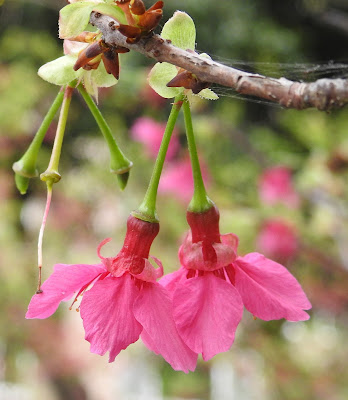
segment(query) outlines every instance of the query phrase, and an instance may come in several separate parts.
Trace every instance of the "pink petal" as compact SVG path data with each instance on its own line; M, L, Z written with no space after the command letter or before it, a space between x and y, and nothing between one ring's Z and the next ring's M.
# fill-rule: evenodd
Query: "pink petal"
M86 264L76 265L56 264L54 267L54 271L50 277L44 282L41 288L43 292L39 294L35 294L32 298L27 310L26 317L28 319L36 318L43 319L49 317L56 311L61 301L71 298L71 296L85 285L97 278L100 274L105 272L105 268L101 265L84 265Z
M229 234L220 235L221 242L225 245L230 246L237 255L238 246L239 244L239 240L238 236L232 233L227 233Z
M242 317L243 311L243 306L242 301L237 291L234 286L219 278L210 273L207 273L203 276L188 279L185 283L178 285L173 297L174 317L179 333L184 341L194 352L202 354L204 360L208 360L218 353L229 350L234 340L236 329Z
M297 280L293 277L285 267L273 261L266 258L261 254L257 253L251 253L243 257L238 257L233 264L235 268L235 285L243 300L245 307L255 316L264 320L271 320L284 318L291 321L308 320L309 316L304 310L310 309L311 305Z
M151 282L156 282L156 280L163 276L163 266L159 259L155 258L156 257L151 257L157 264L160 267L155 269L148 259L145 259L145 266L143 270L140 274L132 275L136 278L144 281Z
M168 292L173 293L178 283L182 281L186 281L186 276L188 272L187 268L181 267L180 268L180 269L172 273L167 274L162 277L159 282L162 286L166 288Z
M192 371L196 368L197 355L186 346L181 339L178 333L173 319L172 310L172 305L170 297L166 290L162 286L157 283L144 283L139 295L134 304L134 314L137 320L140 322L144 329L142 333L142 339L148 348L157 354L161 354L166 361L171 365L174 370L181 370L187 373L190 369Z
M138 340L142 327L134 317L133 312L133 303L139 292L131 275L127 273L121 277L115 278L110 276L96 283L93 288L84 294L80 309L86 334L85 339L91 343L91 352L101 355L103 355L110 350L109 362L113 362L121 350L127 348L128 345Z

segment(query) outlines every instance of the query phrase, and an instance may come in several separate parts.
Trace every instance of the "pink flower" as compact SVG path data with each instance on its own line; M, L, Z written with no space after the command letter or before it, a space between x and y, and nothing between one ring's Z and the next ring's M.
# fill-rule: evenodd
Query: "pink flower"
M281 262L286 262L296 255L298 248L298 241L295 229L287 223L279 219L269 219L263 225L256 241L257 248L268 256Z
M187 372L195 369L197 355L185 345L178 334L172 315L172 303L169 293L155 280L163 275L163 269L159 260L154 259L160 268L155 269L148 259L151 245L159 230L159 224L146 222L130 216L127 223L127 232L123 247L115 258L103 258L100 254L100 249L109 239L105 240L99 245L98 254L102 262L96 265L70 265L56 264L52 275L42 285L43 293L34 295L29 305L26 318L47 318L55 312L60 302L71 298L73 294L77 292L75 299L80 295L84 295L80 307L85 333L85 339L91 343L91 352L102 355L109 351L109 362L113 362L120 351L136 341L140 336L147 347L157 354L161 354L166 361L176 370ZM94 285L91 289L87 290L90 285Z
M172 161L164 171L162 174L159 186L159 193L165 194L169 194L175 197L180 200L185 204L189 202L192 197L193 193L193 189L194 185L190 157L185 157L184 159L176 161ZM202 161L199 163L201 164L203 179L207 187L209 185L210 179L207 169Z
M281 265L264 257L258 253L250 253L243 257L237 256L238 238L235 234L219 235L219 214L217 208L213 207L204 213L187 212L187 219L191 229L179 251L179 257L182 267L177 271L162 278L160 283L172 293L174 319L180 335L188 347L196 353L202 353L203 359L208 360L218 353L227 351L233 343L236 329L242 317L243 305L256 317L265 320L286 318L291 321L307 320L309 316L304 310L310 309L311 305L297 280Z
M277 203L282 203L290 207L294 208L298 207L300 199L298 194L294 189L290 170L285 167L279 166L270 168L264 171L259 180L259 194L261 199L264 203L269 205L273 205Z
M147 117L141 117L136 120L131 129L131 132L133 139L144 144L147 155L152 158L156 158L162 139L166 126L166 124L157 122L151 118ZM166 159L169 160L173 158L177 152L180 146L179 141L175 128L170 142L168 150Z

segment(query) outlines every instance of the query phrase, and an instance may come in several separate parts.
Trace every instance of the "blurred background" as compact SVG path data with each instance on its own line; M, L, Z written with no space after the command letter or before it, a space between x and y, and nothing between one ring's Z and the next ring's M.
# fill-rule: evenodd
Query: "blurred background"
M221 99L213 102L198 99L193 105L193 122L210 196L220 208L222 233L235 232L240 238L240 255L257 250L287 266L300 282L313 305L310 321L297 323L255 320L246 310L231 350L207 362L199 361L196 372L188 374L173 371L162 359L149 352L140 341L121 353L113 364L108 364L107 359L90 353L79 314L68 310L70 303L62 304L55 315L46 320L24 320L27 305L36 288L37 239L46 197L45 184L38 179L31 180L27 195L21 196L16 189L11 166L26 150L59 88L37 77L37 70L43 64L62 55L62 41L57 38L58 11L67 1L35 0L2 0L0 11L0 242L0 400L99 400L168 399L231 400L274 399L343 400L348 398L348 207L348 114L346 108L328 113L313 110L295 111L241 98L229 89L215 88ZM54 188L53 199L44 240L44 278L49 276L55 263L97 263L96 246L107 236L114 240L102 251L114 256L122 244L128 215L142 200L153 166L153 155L170 109L170 101L162 100L147 86L146 77L153 62L137 54L121 54L121 78L118 86L100 91L99 106L126 154L134 163L126 190L122 193L109 169L108 150L93 119L80 96L74 94L69 116L60 167L62 179ZM346 50L348 42L348 2L343 0L301 0L297 1L255 0L216 1L200 0L166 0L162 24L178 9L189 12L197 27L197 49L224 63L270 75L309 80L324 77L346 77L348 69ZM186 228L185 210L190 197L190 176L187 160L183 120L180 116L161 184L158 208L162 229L150 253L162 260L166 273L178 268L177 251ZM56 126L54 121L47 134L39 158L39 172L47 168Z

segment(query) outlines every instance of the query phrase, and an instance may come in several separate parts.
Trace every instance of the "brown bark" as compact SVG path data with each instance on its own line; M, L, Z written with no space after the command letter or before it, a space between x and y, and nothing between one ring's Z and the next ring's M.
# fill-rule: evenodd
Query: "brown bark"
M265 99L278 104L286 108L294 108L299 110L312 107L325 111L342 107L348 102L348 79L320 79L311 83L291 81L285 78L278 79L257 74L250 73L227 66L206 58L202 58L197 54L177 48L167 40L162 39L158 34L145 38L134 44L127 43L125 38L114 26L114 20L108 16L92 13L90 21L103 33L103 39L108 45L125 47L138 52L159 62L168 62L195 74L199 81L219 84L223 86L230 87L239 93Z

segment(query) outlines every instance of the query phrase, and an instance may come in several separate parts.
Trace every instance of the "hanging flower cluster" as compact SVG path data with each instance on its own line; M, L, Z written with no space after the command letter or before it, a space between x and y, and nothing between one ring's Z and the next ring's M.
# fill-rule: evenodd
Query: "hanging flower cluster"
M175 97L166 127L154 127L154 121L142 119L132 128L135 138L155 147L158 152L151 179L142 204L128 217L126 234L123 246L116 256L107 258L100 255L101 249L110 239L104 240L96 250L101 261L97 264L55 265L53 274L41 285L40 275L38 288L29 305L26 318L47 318L55 312L62 301L72 301L72 305L82 298L79 308L85 331L85 338L90 344L91 352L101 355L109 352L109 362L113 362L120 351L141 338L147 348L163 357L175 370L194 371L199 353L206 360L231 348L245 308L255 317L265 320L285 318L290 321L302 321L310 318L306 312L311 305L297 280L281 265L255 252L240 257L237 253L239 238L233 233L221 235L219 228L219 211L207 195L203 179L193 131L189 101L195 94L208 99L217 99L216 95L192 74L169 64L155 64L149 76L149 83L157 93L166 98ZM99 1L72 1L60 12L60 36L65 39L64 56L40 68L39 73L44 79L63 87L26 154L13 166L18 177L17 182L25 192L26 179L36 175L36 160L43 137L58 108L62 106L50 164L40 178L47 183L48 199L39 241L39 249L42 244L42 236L51 197L53 184L59 181L58 166L68 109L74 87L78 88L96 120L110 149L110 169L117 174L121 188L125 188L132 163L120 151L110 130L88 92L96 95L98 87L117 82L119 75L118 57L125 49L107 46L98 32L84 32L92 11L104 13L115 18L115 27L132 43L151 33L161 19L163 2L159 1L147 10L141 0ZM159 225L156 204L161 175L168 150L175 153L178 142L170 142L177 118L182 107L192 174L188 182L193 193L187 212L187 219L190 229L179 250L180 269L165 276L160 260L149 256L151 246L159 231ZM162 36L181 48L195 51L195 29L192 19L184 12L177 12L163 27ZM42 265L42 256L39 251L39 271ZM185 161L185 176L190 165ZM187 201L186 193L181 197Z

